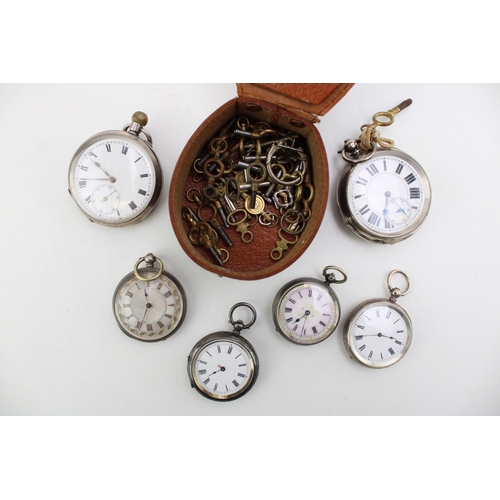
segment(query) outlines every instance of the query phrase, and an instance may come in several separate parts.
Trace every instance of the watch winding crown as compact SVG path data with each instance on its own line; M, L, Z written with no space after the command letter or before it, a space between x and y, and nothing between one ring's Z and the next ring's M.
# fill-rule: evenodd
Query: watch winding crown
M396 302L397 299L403 295L400 289L396 287L391 289L390 290L390 301L392 302Z
M149 253L144 257L144 261L146 262L147 267L153 267L157 259L155 255L151 253Z
M132 122L137 123L143 127L147 126L148 121L148 117L145 113L141 111L136 111L132 116Z

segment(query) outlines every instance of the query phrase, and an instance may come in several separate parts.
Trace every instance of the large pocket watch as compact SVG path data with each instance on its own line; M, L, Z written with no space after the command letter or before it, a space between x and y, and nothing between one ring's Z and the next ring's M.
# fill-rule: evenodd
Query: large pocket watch
M414 158L394 147L394 141L381 137L377 130L377 126L387 126L393 123L395 114L411 104L411 99L386 112L379 112L374 115L372 124L361 126L362 133L359 139L346 140L343 149L339 152L347 162L338 184L337 199L341 216L351 231L362 238L371 242L392 244L408 238L421 226L429 211L431 200L431 189L429 180L423 168Z
M164 270L163 262L153 254L149 253L144 257L140 258L136 263L133 271L125 276L116 287L113 297L113 309L116 320L121 330L127 335L138 340L150 342L164 340L178 330L184 320L187 308L186 296L183 288L176 278ZM146 267L138 267L144 262L146 263Z
M334 266L328 266L323 270L324 282L314 278L301 278L290 281L281 288L276 295L272 305L273 320L277 331L286 339L298 345L309 345L318 343L329 337L337 327L340 316L340 305L337 295L329 286L333 283L338 284L343 283L347 280L347 276L343 270ZM335 272L340 273L341 278L335 277Z
M240 335L241 331L252 326L256 318L256 312L253 306L245 302L236 303L229 311L229 321L233 327L233 332L215 332L204 337L196 343L188 357L187 370L191 386L204 396L210 399L218 401L225 401L237 399L247 393L255 384L259 371L259 362L257 354L252 345ZM245 307L251 310L251 318L246 324L241 320L234 320L233 316L235 309Z
M147 114L137 111L132 117L132 123L125 125L122 131L105 131L92 136L80 146L74 155L69 168L69 192L81 210L91 221L105 226L118 227L140 222L151 212L158 202L162 187L162 172L160 163L153 149L151 135L143 128L148 122ZM139 135L144 134L145 140Z
M351 358L365 366L372 368L383 368L391 366L400 361L409 349L412 339L412 323L406 311L395 302L398 298L407 294L410 289L410 282L408 277L402 270L392 270L387 278L387 284L390 294L390 299L372 299L359 304L350 314L345 322L343 336L344 344ZM403 275L407 282L407 287L405 291L391 285L391 277L397 273Z

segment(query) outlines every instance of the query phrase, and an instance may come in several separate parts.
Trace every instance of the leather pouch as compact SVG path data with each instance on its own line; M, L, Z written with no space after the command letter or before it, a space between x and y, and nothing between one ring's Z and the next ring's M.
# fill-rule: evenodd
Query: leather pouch
M191 259L205 269L218 275L243 280L258 280L277 274L295 262L306 250L313 240L321 224L328 200L329 186L328 160L322 139L314 124L340 100L354 84L237 84L238 97L226 103L209 116L196 130L181 153L173 173L169 193L169 211L174 232L181 246ZM227 248L219 238L217 246L228 250L230 256L223 267L217 265L208 251L202 246L192 244L188 237L190 225L182 216L182 207L197 208L185 196L190 188L200 186L193 179L193 164L199 158L209 142L232 118L246 116L249 120L263 121L274 127L295 132L304 138L311 161L310 167L314 189L314 197L311 203L311 216L295 244L289 244L279 260L273 260L270 255L280 239L278 232L280 225L270 228L257 223L248 229L255 235L251 243L244 243L234 227L226 229L234 245ZM286 239L294 239L289 234Z

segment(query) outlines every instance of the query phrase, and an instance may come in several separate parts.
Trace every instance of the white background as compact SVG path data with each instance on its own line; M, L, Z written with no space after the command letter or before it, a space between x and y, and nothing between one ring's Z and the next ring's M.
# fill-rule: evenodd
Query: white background
M235 83L219 84L8 84L0 85L2 180L0 185L2 250L0 357L0 414L5 415L298 415L321 416L346 415L498 415L500 411L500 331L496 317L500 261L498 257L498 193L500 166L495 150L500 134L500 85L493 84L356 84L317 126L324 141L330 166L330 197L320 232L302 257L282 273L260 281L240 281L219 277L202 269L184 254L172 231L168 209L169 181L180 153L193 132L209 114L237 95ZM414 236L390 247L365 242L345 229L338 212L334 190L344 163L337 153L346 138L358 137L360 128L375 112L390 109L409 97L414 103L396 117L394 124L380 131L423 165L432 183L433 199L428 219ZM166 183L158 207L139 225L114 229L91 224L79 211L67 191L67 173L72 154L84 140L96 132L121 128L138 109L149 114L149 130L163 168ZM231 306L238 301L252 302L258 313L256 324L243 335L255 346L262 367L256 385L246 396L234 402L220 403L207 400L191 389L186 372L187 354L201 337L214 331L230 329L226 316ZM119 330L112 313L111 300L116 284L147 251L155 253L184 286L188 299L188 313L180 330L164 342L148 344L130 339ZM390 270L401 268L412 278L411 293L397 301L413 318L414 341L405 359L386 370L369 370L350 360L343 346L341 333L346 315L361 301L386 296L385 279ZM327 264L343 267L349 281L334 287L343 309L339 327L328 340L315 346L299 347L285 341L274 329L270 310L275 293L287 281L304 276L319 277Z
M58 415L56 405L83 415L90 408L128 407L134 397L138 414L152 394L125 393L137 382L123 381L114 361L116 354L101 338L121 335L107 311L105 332L93 343L73 344L81 332L64 327L70 308L24 303L19 291L28 289L49 304L60 297L54 285L64 284L65 300L70 301L72 287L65 282L68 265L67 236L60 228L79 229L74 241L89 249L87 237L98 238L65 195L67 166L76 146L94 131L120 127L137 108L148 112L165 173L169 175L185 143L204 117L236 94L233 81L498 82L497 17L491 14L491 2L456 3L451 11L446 1L414 6L404 2L358 3L309 1L305 4L253 0L252 5L221 0L217 2L136 3L90 0L69 10L50 0L42 4L31 1L4 5L5 22L0 33L2 47L1 82L231 82L216 89L202 84L170 96L159 91L179 86L126 87L68 90L63 87L25 90L0 87L1 144L21 145L26 149L2 156L2 207L16 222L2 218L1 244L4 267L0 336L0 413L7 415ZM291 392L267 386L278 368L271 364L273 376L265 375L240 403L257 416L242 418L243 409L233 417L178 416L156 417L1 417L1 496L11 499L35 498L50 492L53 499L122 498L192 498L194 490L205 499L330 497L387 499L412 498L496 498L496 452L498 448L498 387L494 364L496 265L493 256L498 239L487 230L495 224L498 128L498 87L468 86L453 92L449 86L416 86L357 85L352 95L328 114L319 125L330 157L332 190L340 168L336 151L374 113L410 96L416 102L389 130L397 145L420 160L430 175L435 197L430 217L410 245L412 257L427 251L426 286L413 274L413 296L432 304L432 320L442 326L453 312L442 336L461 339L450 347L425 330L411 294L400 301L412 317L431 361L426 367L412 358L424 347L415 340L411 353L395 369L413 363L404 378L422 382L397 385L397 394L381 382L371 392L351 375L354 369L332 338L328 347L346 369L336 383L367 409L381 392L413 402L415 413L447 408L451 417L400 417L312 416L283 418ZM154 231L180 263L178 275L191 288L205 278L179 251L169 229L165 198L156 211L143 224L149 239ZM132 248L130 235L109 235L111 249L122 237L131 255L113 254L123 260L96 284L88 269L76 277L108 305L114 284L130 267L130 259L144 252L142 241ZM341 227L332 199L329 212L335 224L321 231L317 239L342 243L334 257L339 266L355 247L365 263L372 251L379 260L383 249L363 246ZM345 313L362 299L385 293L379 273L366 283L348 267L349 281L338 291ZM258 403L245 403L259 387L272 391L277 417L257 417ZM170 341L181 350L193 345L178 332ZM264 362L272 354L256 343L257 332L248 332ZM284 281L303 273L300 261L282 277ZM25 180L40 159L42 169L28 186ZM339 411L342 404L334 392L326 404ZM388 252L408 262L403 245ZM296 400L318 394L312 383ZM95 300L90 298L79 307L79 318ZM477 414L496 417L458 417L474 408ZM266 347L278 335L266 328ZM63 247L46 237L45 230L61 239ZM312 268L321 267L306 254L302 259ZM179 374L184 361L177 360L178 368L163 368ZM178 392L184 399L191 392L183 385ZM165 402L165 391L159 386L158 399ZM156 355L165 361L167 345ZM350 291L355 282L364 293ZM217 313L217 328L226 318ZM130 355L137 362L136 345Z

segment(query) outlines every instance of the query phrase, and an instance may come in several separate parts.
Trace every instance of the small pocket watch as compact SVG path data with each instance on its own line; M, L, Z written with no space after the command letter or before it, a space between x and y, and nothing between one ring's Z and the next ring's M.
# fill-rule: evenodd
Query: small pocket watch
M337 296L329 286L333 283L339 284L347 281L347 276L343 270L334 266L328 266L323 270L324 282L314 278L300 278L289 282L282 287L276 295L272 305L273 320L277 331L286 339L296 344L303 345L309 345L318 343L329 337L337 327L340 316L340 304ZM342 278L336 278L335 272L339 272Z
M203 337L193 348L188 357L187 371L192 387L205 397L218 401L225 401L237 399L247 393L256 382L259 371L259 362L257 354L251 344L240 335L241 331L252 326L256 318L256 312L253 306L245 302L241 302L234 305L229 311L229 321L234 328L233 332L216 332ZM245 325L242 320L234 320L233 315L235 310L240 307L245 307L251 310L251 319Z
M163 340L172 335L181 325L185 317L187 305L184 289L175 277L165 271L162 261L149 252L145 257L140 258L136 263L133 271L125 276L116 287L113 297L113 309L116 320L121 330L127 335L138 340L150 342ZM139 264L146 262L146 267L139 268Z
M342 217L349 229L362 238L371 242L392 244L408 238L421 226L429 211L431 200L431 189L429 180L423 168L414 158L394 147L394 141L380 136L376 129L379 126L387 126L393 123L395 115L413 102L409 99L390 111L376 113L373 117L373 124L361 126L362 134L358 140L345 140L343 149L339 152L347 162L338 184L337 193L338 206Z
M344 344L351 358L367 367L374 368L385 368L393 365L405 355L411 345L412 337L412 324L410 318L404 309L395 303L398 298L407 294L410 289L410 282L408 277L402 270L394 270L387 276L387 285L390 292L390 299L372 299L359 304L350 314L345 322L343 336ZM392 286L390 280L395 273L403 275L407 282L407 287L404 291Z
M151 135L143 128L148 122L147 114L137 111L132 117L132 123L125 125L122 131L105 131L92 136L80 146L74 155L69 168L69 192L81 210L91 221L105 226L118 227L140 222L151 212L158 202L162 187L163 178L160 163L153 149ZM139 135L144 134L145 140Z

